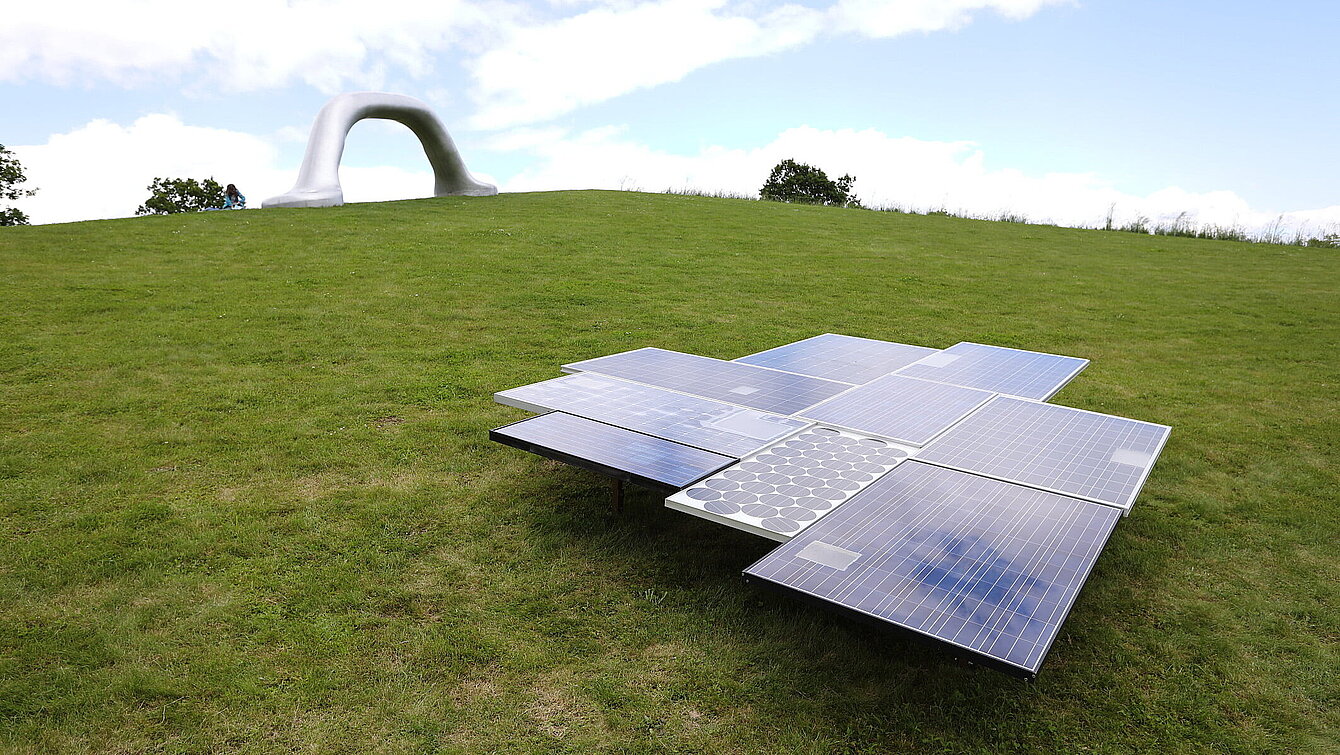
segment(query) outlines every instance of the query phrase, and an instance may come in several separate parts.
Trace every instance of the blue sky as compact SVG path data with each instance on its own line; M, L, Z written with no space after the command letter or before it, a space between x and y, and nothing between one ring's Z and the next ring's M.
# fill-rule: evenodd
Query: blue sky
M867 204L1025 215L1039 221L1096 225L1113 206L1119 221L1141 215L1165 222L1184 212L1198 223L1263 228L1278 221L1315 234L1340 228L1340 96L1340 3L1290 3L1001 0L774 2L587 0L414 2L240 0L221 7L148 0L114 4L49 0L6 11L0 38L0 141L18 154L40 194L19 204L37 223L131 215L153 176L209 176L239 185L254 205L292 185L312 118L327 98L344 91L377 90L407 94L429 102L455 138L471 171L509 192L571 188L697 189L755 193L776 161L790 157L857 178L856 189ZM427 196L433 182L421 150L407 129L387 122L363 122L352 131L341 169L347 201Z

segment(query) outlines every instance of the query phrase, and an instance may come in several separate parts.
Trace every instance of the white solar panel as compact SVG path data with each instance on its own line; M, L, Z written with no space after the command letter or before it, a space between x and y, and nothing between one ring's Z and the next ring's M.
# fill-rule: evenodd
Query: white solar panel
M670 507L782 542L819 519L908 457L907 452L881 440L823 427L813 427L772 446L667 498L666 504Z
M897 374L1040 400L1048 400L1086 366L1089 360L1077 358L966 342L962 342L899 370Z
M896 375L886 375L802 412L801 416L814 421L872 434L917 446L925 445L937 435L992 398L991 392Z
M809 424L802 421L596 374L582 373L498 392L494 397L498 402L532 411L560 411L738 458Z
M927 347L835 334L824 334L736 359L735 361L855 384L863 384L917 361L938 351Z
M589 371L778 414L791 414L850 388L848 384L761 367L654 348L643 348L566 365L564 371Z
M1148 475L1171 430L1166 426L1071 408L1002 396L995 398L916 454L919 460L1007 480L1129 509Z

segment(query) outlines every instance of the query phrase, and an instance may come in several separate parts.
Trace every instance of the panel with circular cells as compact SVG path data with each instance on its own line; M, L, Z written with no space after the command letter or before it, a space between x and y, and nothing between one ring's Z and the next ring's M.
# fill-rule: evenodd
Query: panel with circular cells
M835 508L908 457L907 451L885 441L816 425L764 449L666 499L667 506L783 542Z

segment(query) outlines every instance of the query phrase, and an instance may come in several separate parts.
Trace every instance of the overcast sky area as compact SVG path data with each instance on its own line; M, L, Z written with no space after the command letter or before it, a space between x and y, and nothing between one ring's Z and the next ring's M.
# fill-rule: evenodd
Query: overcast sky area
M787 157L856 178L855 190L866 205L1024 216L1037 222L1100 226L1111 207L1119 224L1140 216L1260 230L1280 225L1317 236L1340 228L1340 2L1292 2L1107 0L834 0L830 2L571 0L526 3L503 0L237 0L222 5L169 0L46 0L7 7L0 23L0 142L16 153L39 195L14 203L37 223L132 216L153 177L210 177L239 186L253 207L293 186L314 114L335 93L370 90L407 94L428 102L454 137L471 172L507 192L586 188L721 191L755 196L773 164ZM417 139L399 123L364 120L351 131L340 172L347 202L431 196L432 175Z

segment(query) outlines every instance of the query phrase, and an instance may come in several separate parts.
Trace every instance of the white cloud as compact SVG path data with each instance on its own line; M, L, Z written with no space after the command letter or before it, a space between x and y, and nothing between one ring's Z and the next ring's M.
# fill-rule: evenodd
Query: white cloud
M755 196L774 164L788 157L822 168L832 179L848 172L856 177L855 190L867 206L894 206L917 211L940 209L982 217L1021 215L1035 222L1082 226L1101 225L1111 207L1118 225L1143 216L1156 223L1171 224L1181 216L1184 222L1264 232L1276 225L1288 235L1298 231L1318 233L1340 229L1340 206L1283 213L1254 209L1232 191L1190 192L1172 186L1143 196L1122 192L1097 175L1074 173L1031 175L1013 169L989 169L985 153L971 142L944 142L892 137L874 130L823 130L801 127L785 130L770 143L754 149L728 149L712 146L690 155L670 154L627 139L619 129L603 128L572 135L559 131L527 130L514 142L510 133L500 134L488 147L498 149L515 144L537 157L536 165L501 183L504 191L529 191L574 188L630 189L657 192L669 189L689 189Z
M296 179L297 167L280 168L278 150L268 139L244 133L184 124L173 115L157 114L142 117L127 127L99 119L69 133L54 135L44 145L12 146L30 181L24 186L39 188L38 195L13 203L38 223L133 216L135 209L149 196L146 188L155 177L198 178L214 177L219 183L236 183L255 208L266 198L287 191ZM393 167L340 168L346 202L357 202L432 196L433 181L430 169L416 171Z
M474 79L473 95L481 107L471 122L477 127L493 129L541 121L633 91L680 80L694 71L725 60L763 56L808 44L825 33L852 34L877 38L957 28L969 22L975 12L991 10L1013 18L1025 18L1044 6L1067 0L841 0L823 11L793 4L729 3L725 0L663 0L633 5L620 3L550 22L514 28L501 43L469 63Z
M512 18L507 5L459 0L439 0L429 3L407 0L293 2L266 0L218 5L158 0L129 0L111 3L94 0L46 0L40 3L18 3L6 8L0 31L0 81L36 81L68 85L105 81L129 87L155 80L203 75L213 87L229 92L278 87L300 81L329 94L349 87L376 88L391 69L421 78L431 72L434 55L486 30Z
M764 13L756 18L721 10L725 0L667 0L618 9L599 8L551 23L514 30L504 44L487 52L470 64L475 80L475 95L483 106L472 122L486 129L542 120L645 87L676 81L695 70L722 60L768 54L811 41L821 28L822 13L790 4Z
M7 7L0 30L0 82L35 82L84 87L103 82L129 87L165 82L184 84L191 90L233 92L283 88L300 82L328 94L351 89L383 89L389 82L424 81L427 95L438 105L454 100L442 83L441 55L453 50L467 57L479 110L473 120L479 127L496 128L541 121L637 90L680 80L692 72L721 61L767 55L809 44L822 34L856 34L873 38L957 28L988 9L1018 19L1058 0L841 0L823 9L765 0L654 0L650 2L556 2L543 7L505 0L379 0L375 4L354 0L261 0L217 6L161 0L48 0Z

